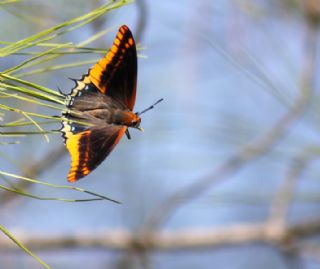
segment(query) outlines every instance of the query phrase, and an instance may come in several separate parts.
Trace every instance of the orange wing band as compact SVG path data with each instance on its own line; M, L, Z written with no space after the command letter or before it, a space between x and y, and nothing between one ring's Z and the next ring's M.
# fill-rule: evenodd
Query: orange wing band
M72 135L66 142L66 146L71 156L71 167L68 176L68 181L70 182L74 182L78 179L90 173L90 170L88 166L89 156L89 145L90 147L89 139L91 132L90 130L74 135Z
M91 81L100 91L100 92L105 93L107 90L106 85L101 85L102 75L103 77L103 72L107 72L105 71L109 69L107 68L112 65L116 66L120 64L120 63L123 59L123 54L125 53L125 49L123 47L120 51L121 43L122 45L125 41L124 45L126 49L135 45L133 38L129 38L128 40L124 40L126 31L130 31L128 27L124 25L119 29L119 30L112 46L104 58L103 58L96 64L93 67L89 72L89 77ZM114 63L115 56L118 56L116 63L115 61Z

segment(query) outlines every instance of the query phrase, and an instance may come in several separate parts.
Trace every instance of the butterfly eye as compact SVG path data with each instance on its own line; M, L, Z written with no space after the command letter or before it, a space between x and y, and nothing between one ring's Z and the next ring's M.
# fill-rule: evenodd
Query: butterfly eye
M132 125L135 127L139 127L139 126L141 122L141 118L138 117L132 120Z

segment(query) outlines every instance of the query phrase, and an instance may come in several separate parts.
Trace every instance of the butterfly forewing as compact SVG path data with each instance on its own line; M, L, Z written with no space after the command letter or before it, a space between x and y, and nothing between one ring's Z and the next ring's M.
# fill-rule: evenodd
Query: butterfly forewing
M106 94L118 102L125 108L132 110L135 103L137 76L137 56L135 42L131 32L127 26L122 26L119 30L117 35L111 48L104 58L99 61L89 72L89 77L92 82L101 92Z

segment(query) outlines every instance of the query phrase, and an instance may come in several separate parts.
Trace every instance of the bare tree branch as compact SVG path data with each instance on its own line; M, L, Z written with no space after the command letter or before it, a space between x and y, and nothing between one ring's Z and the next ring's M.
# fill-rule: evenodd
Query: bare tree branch
M228 227L218 228L194 228L175 231L157 232L159 233L134 234L127 230L94 231L88 232L81 232L72 234L68 233L62 234L43 234L29 231L25 232L13 232L24 244L33 249L49 250L51 249L100 247L112 250L134 250L140 252L144 250L162 250L162 251L195 249L202 248L214 248L232 245L232 246L245 244L262 243L269 244L285 248L290 247L298 241L314 235L320 234L320 219L316 219L293 225L281 230L276 228L272 223L268 222L261 224L240 224ZM0 237L0 250L14 249L16 247L11 242L4 237Z
M315 72L317 49L317 39L316 28L312 25L307 26L307 33L305 51L305 59L301 81L300 93L295 100L291 109L280 118L270 129L254 142L246 146L241 150L232 156L210 174L204 177L199 179L192 184L178 191L153 210L147 219L142 229L143 231L155 229L172 214L179 204L182 198L190 200L200 195L207 190L213 185L233 174L249 162L261 156L270 150L285 136L289 129L302 115L309 103L310 97L312 94L314 81L316 76Z
M308 166L314 159L319 158L320 154L319 150L316 145L304 148L300 154L292 160L291 165L285 177L283 182L273 200L271 207L270 217L270 221L280 226L284 227L286 224L286 218L289 207L294 195L294 190L297 182L302 173L306 170Z
M271 206L270 221L276 224L280 227L284 227L286 223L286 218L289 207L294 194L294 190L297 182L303 171L305 170L306 164L305 162L294 160L291 166L284 179L284 181L281 185L273 201Z

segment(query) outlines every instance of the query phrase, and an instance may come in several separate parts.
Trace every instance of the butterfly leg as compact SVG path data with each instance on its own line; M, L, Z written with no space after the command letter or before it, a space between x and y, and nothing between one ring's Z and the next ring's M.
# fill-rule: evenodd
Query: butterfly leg
M128 139L130 140L131 138L131 136L128 129L126 129L125 133Z

